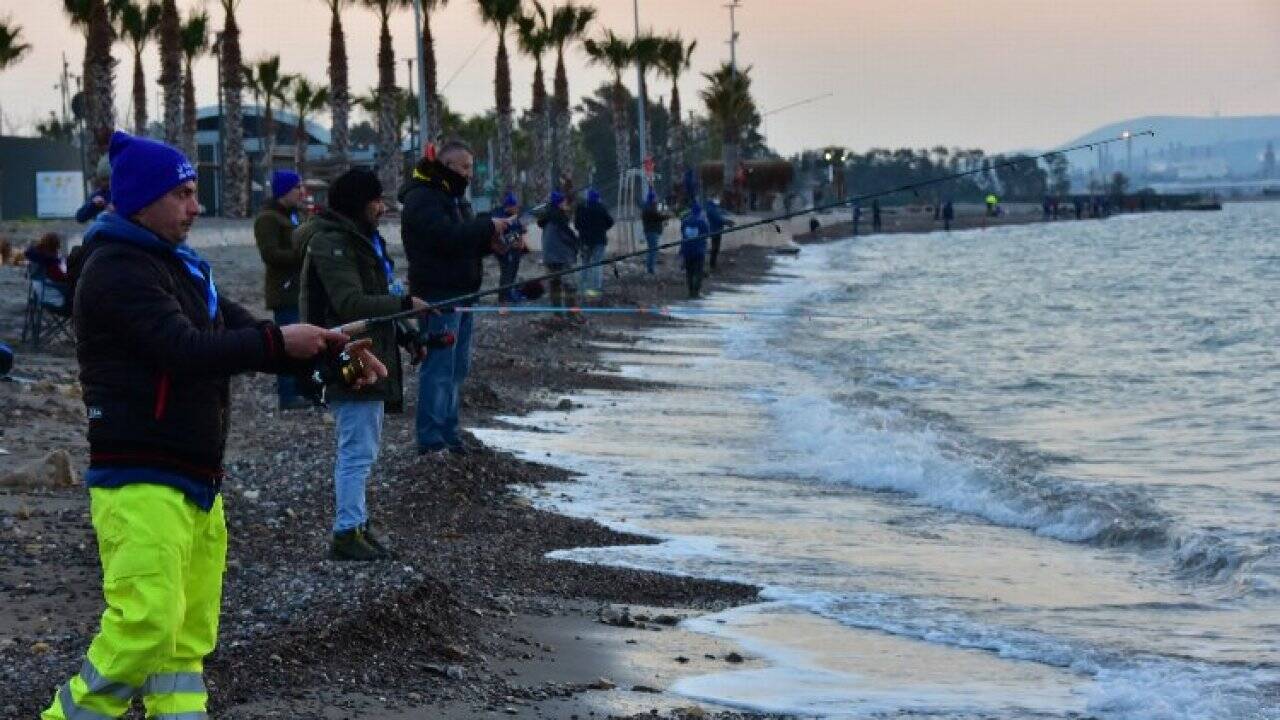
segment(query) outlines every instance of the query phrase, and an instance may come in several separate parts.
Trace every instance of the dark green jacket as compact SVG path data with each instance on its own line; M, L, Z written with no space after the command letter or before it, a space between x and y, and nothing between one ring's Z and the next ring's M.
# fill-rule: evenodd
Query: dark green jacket
M254 235L259 252L266 268L264 292L266 308L270 310L299 307L300 283L299 279L303 261L304 249L294 238L295 228L289 211L273 200L264 207L255 220Z
M301 310L303 321L325 327L334 327L357 320L388 315L410 307L410 298L390 295L384 267L375 252L372 239L351 220L327 209L303 224L295 233L307 249L302 270ZM335 400L384 400L388 412L400 412L403 408L401 366L395 324L375 326L370 332L375 353L388 369L388 378L374 385L355 392L340 384L330 384L326 397Z

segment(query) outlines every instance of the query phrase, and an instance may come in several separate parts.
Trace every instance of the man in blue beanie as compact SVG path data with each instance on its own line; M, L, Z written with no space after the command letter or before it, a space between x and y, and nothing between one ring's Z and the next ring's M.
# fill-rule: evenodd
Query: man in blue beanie
M697 299L701 297L701 286L704 275L703 271L707 249L707 236L712 232L702 206L695 200L681 222L681 242L679 251L685 265L689 299Z
M658 249L663 232L663 228L666 222L671 216L661 210L659 206L656 193L650 188L645 198L641 213L642 227L646 240L648 248L646 263L647 272L652 275L656 273L656 269L658 257Z
M528 252L521 235L509 232L502 236L501 252L497 254L500 272L499 285L504 286L514 284L518 277L522 256ZM520 214L520 204L513 192L508 191L502 202L502 216L516 223ZM504 299L510 302L523 302L525 298L518 287L505 292Z
M102 568L106 610L79 672L60 687L41 720L122 717L140 696L151 717L204 717L208 698L202 676L204 658L215 648L227 543L221 489L230 404L229 377L243 372L297 372L310 367L313 357L347 345L346 335L310 325L281 326L257 320L239 305L219 295L210 266L184 242L198 212L195 171L181 152L160 143L115 132L110 144L115 211L101 214L85 236L83 262L75 267L77 354L88 420L89 466L85 476ZM368 365L357 384L373 383L387 371L364 343L346 347Z
M575 212L574 225L582 244L582 260L585 265L591 265L603 261L607 248L608 239L607 232L614 224L614 220L602 202L602 198L596 189L590 188L587 194L586 202L578 206ZM580 274L580 282L585 297L593 300L601 297L603 281L603 266L585 268Z
M300 277L305 249L296 239L294 231L300 223L299 209L306 198L300 175L290 171L275 171L272 178L272 199L265 204L254 222L255 241L265 267L264 296L266 308L272 312L275 323L282 326L300 322L299 303ZM281 411L308 407L312 404L300 395L294 378L282 375L277 377L278 402Z

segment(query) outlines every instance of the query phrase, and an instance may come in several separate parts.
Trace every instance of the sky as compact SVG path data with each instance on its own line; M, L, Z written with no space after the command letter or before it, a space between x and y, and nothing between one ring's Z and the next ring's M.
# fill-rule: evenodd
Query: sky
M758 106L765 112L829 93L820 100L767 115L764 131L770 145L785 155L806 147L838 145L854 148L953 145L997 151L1055 146L1105 123L1143 115L1242 115L1280 113L1280 0L740 0L737 55L740 65L750 66ZM36 121L61 104L56 84L65 52L74 74L82 63L83 35L69 27L56 0L0 0L0 15L21 26L33 52L0 75L0 113L5 131L31 131ZM244 58L251 60L279 52L284 70L326 82L329 15L323 0L242 0L239 12ZM434 19L440 79L452 108L477 113L493 105L495 32L480 23L473 0L452 0ZM638 0L642 28L698 40L693 69L680 85L685 108L696 105L701 76L729 58L729 0ZM375 12L355 6L344 13L353 90L363 93L376 83L377 22ZM601 14L594 35L606 26L629 36L634 26L632 0L593 0ZM605 70L590 66L579 49L567 59L574 101L606 79ZM401 85L408 83L404 58L414 57L412 10L395 15L392 29ZM131 98L132 58L127 46L118 43L117 103L122 120ZM518 109L529 105L533 60L513 54L514 100ZM206 57L196 65L199 104L215 103L215 59ZM152 45L144 57L152 119L158 117L158 50ZM220 29L223 15L217 1L177 0L181 11L205 5ZM669 80L649 79L651 100L670 95Z

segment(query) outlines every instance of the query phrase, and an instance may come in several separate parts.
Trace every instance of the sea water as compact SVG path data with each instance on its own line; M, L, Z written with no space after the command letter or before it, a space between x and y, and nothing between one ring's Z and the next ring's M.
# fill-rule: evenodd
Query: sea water
M792 311L797 318L705 317L603 348L620 373L662 383L657 392L581 394L582 409L513 420L538 428L481 431L484 441L582 472L578 481L545 489L535 497L543 506L660 537L656 546L566 550L556 557L747 582L762 586L765 602L690 621L689 628L736 640L765 667L687 678L671 688L681 695L748 709L827 717L1054 718L1248 720L1280 717L1280 204L1241 204L1207 214L1167 213L961 232L850 238L780 259L767 283L706 299L702 307Z

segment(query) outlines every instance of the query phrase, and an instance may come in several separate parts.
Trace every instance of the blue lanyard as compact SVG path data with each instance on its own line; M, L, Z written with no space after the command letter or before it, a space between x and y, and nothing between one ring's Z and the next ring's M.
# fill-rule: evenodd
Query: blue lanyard
M384 242L379 233L375 231L371 239L374 250L377 257L383 266L389 292L395 296L403 296L404 292L403 287L396 278L394 272L394 266L384 250Z
M300 225L300 220L298 214L296 210L291 210L289 217L292 223L295 228Z
M208 311L210 320L214 319L218 312L218 294L210 265L188 246L183 244L174 248L175 253L183 263L188 273L204 286Z

